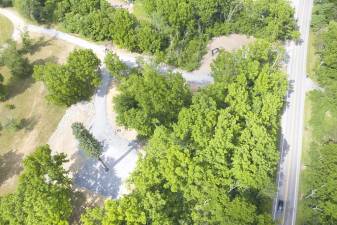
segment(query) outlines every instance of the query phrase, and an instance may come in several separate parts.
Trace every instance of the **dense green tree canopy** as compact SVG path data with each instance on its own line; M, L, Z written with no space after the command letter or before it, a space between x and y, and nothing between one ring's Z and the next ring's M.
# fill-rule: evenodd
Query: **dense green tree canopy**
M156 127L161 125L168 126L177 120L177 115L182 107L189 105L191 94L189 88L180 74L169 73L167 74L160 74L154 69L146 66L141 73L141 75L135 74L131 75L128 79L122 81L118 88L120 92L120 94L114 98L115 109L117 114L117 122L122 125L128 128L133 128L137 130L140 135L147 136L151 135Z
M320 1L315 1L312 18L312 27L314 31L317 31L321 29L325 29L328 24L333 20L337 21L337 5L335 0L318 0Z
M294 19L294 9L289 6L289 1L285 0L259 0L257 1L253 0L249 0L244 4L244 8L240 15L240 19L234 22L234 29L240 32L253 35L258 37L267 39L272 41L274 40L299 39L299 33L297 30L297 25Z
M268 39L272 41L298 38L296 23L293 17L294 11L287 0L261 0L257 1L251 0L226 0L222 1L214 0L139 0L144 7L148 18L141 21L124 9L113 9L106 0L59 0L55 1L47 0L16 0L15 5L23 14L40 22L49 21L60 22L68 31L81 34L94 40L111 40L121 47L138 52L146 52L154 54L158 60L189 70L196 69L199 65L206 48L207 42L211 37L237 32Z
M306 221L306 224L323 224L321 225L336 224L337 222L337 191L335 185L337 177L337 143L330 143L332 144L327 144L320 148L319 149L319 155L315 155L315 160L313 160L309 168L305 178L309 181L310 185L310 191L306 193L305 200L306 207L310 209L306 212L310 215Z
M100 75L98 73L100 62L94 53L90 50L74 50L69 56L66 64L62 65L48 63L45 65L38 65L34 67L34 78L44 82L48 90L48 94L47 98L51 101L57 104L67 105L68 106L83 100L88 100L93 94L101 81Z
M39 22L49 22L53 21L54 11L59 0L13 0L14 4L14 5L22 14L31 19L35 20Z
M279 127L279 118L287 85L285 75L280 69L280 62L284 51L264 41L258 41L254 44L234 53L226 53L222 52L214 63L213 68L215 83L201 90L193 96L191 105L181 109L177 121L172 127L157 127L145 148L145 154L139 159L137 167L132 176L130 181L134 188L133 194L116 201L108 201L103 209L91 209L82 219L88 221L87 225L94 224L106 224L108 218L118 220L117 224L229 224L237 225L252 224L273 224L269 212L262 207L264 199L269 198L263 194L273 181L278 159L277 143ZM123 210L124 202L129 202L130 207ZM235 63L228 63L236 59ZM110 211L112 205L114 210Z
M337 78L336 80L337 67L337 22L332 21L328 26L326 31L322 35L322 45L320 51L320 56L321 62L317 70L317 74L318 82L324 87L327 94L330 98L336 99L337 95ZM335 100L334 103L337 107L337 103Z
M0 6L5 7L12 6L12 0L0 0Z
M0 224L17 225L34 225L39 224L62 225L67 225L72 211L71 196L71 181L68 176L68 172L63 168L63 163L67 162L65 155L61 154L52 155L49 146L43 146L37 148L35 152L23 161L24 169L23 173L20 175L19 184L16 192L5 197L0 198Z

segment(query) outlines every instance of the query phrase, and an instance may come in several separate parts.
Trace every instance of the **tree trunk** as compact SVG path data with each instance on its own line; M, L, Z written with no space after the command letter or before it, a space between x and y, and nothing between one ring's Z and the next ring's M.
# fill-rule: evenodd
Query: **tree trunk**
M109 169L105 164L101 158L99 156L98 160L100 161L104 168L107 173L109 170Z

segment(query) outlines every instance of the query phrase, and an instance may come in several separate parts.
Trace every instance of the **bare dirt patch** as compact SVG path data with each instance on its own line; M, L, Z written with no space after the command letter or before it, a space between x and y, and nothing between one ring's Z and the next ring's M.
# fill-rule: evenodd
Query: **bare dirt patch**
M231 34L233 35L226 36L222 36L213 38L209 43L207 47L207 53L203 58L200 68L192 72L192 73L196 75L201 74L208 74L208 76L211 72L211 65L213 61L217 57L219 53L215 49L223 50L231 52L243 47L253 42L255 38L237 34Z

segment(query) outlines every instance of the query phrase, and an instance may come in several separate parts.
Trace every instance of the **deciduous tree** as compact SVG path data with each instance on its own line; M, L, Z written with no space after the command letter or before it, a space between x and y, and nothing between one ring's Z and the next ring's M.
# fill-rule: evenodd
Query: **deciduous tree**
M34 78L44 82L48 90L48 94L47 98L54 103L69 106L83 100L89 100L101 82L101 78L98 72L99 70L100 61L91 50L74 50L69 56L66 64L60 65L49 63L45 65L38 65L34 67Z
M113 52L108 52L106 55L104 62L107 68L111 75L117 79L117 80L121 80L123 78L127 77L129 74L129 70L126 64L123 63L116 54L112 53Z
M71 196L72 192L71 187L71 181L68 176L68 172L63 168L63 163L67 162L65 154L60 154L52 155L49 146L42 146L37 148L35 152L26 158L23 163L24 167L24 171L20 176L18 187L16 192L5 197L0 198L0 221L4 224L15 225L19 224L30 225L42 224L59 225L67 225L70 216L72 212Z
M146 136L150 136L153 132L156 126L164 125L169 127L177 119L177 115L181 108L189 105L191 94L189 88L183 79L180 74L169 73L167 74L160 74L154 68L146 67L142 72L142 76L136 75L132 75L127 79L122 81L119 87L120 94L114 98L115 108L117 115L117 122L122 125L128 128L133 128L137 130L140 135Z

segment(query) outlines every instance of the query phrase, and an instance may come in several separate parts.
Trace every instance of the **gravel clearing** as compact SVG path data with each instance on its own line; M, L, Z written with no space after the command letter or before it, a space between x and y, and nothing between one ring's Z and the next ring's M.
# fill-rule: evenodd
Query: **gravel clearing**
M126 181L129 175L136 166L138 151L141 147L136 138L136 133L131 131L123 130L116 125L114 119L110 120L107 114L107 102L112 100L107 100L107 93L109 89L115 90L114 88L110 88L112 79L105 69L102 67L102 77L103 79L101 87L98 89L91 102L87 103L80 103L73 106L68 109L65 114L54 133L50 138L49 143L54 152L65 153L69 156L70 160L65 166L69 169L75 186L79 188L83 188L106 197L117 198L129 192L127 188ZM82 122L104 146L104 152L102 156L103 161L109 169L107 173L99 161L87 157L82 150L78 148L78 143L72 134L71 124L75 122Z

